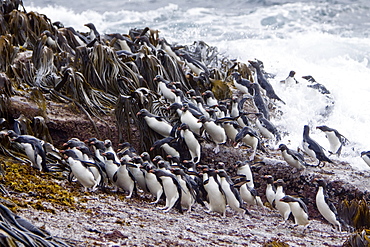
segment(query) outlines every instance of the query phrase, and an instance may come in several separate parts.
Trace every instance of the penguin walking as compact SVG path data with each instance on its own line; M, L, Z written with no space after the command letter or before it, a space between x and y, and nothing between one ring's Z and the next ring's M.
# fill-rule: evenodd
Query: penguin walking
M338 229L339 232L341 232L341 225L337 211L333 203L331 202L326 190L326 184L325 180L316 178L313 180L316 181L318 185L318 190L316 196L316 205L320 213L334 228Z
M72 149L66 149L68 150L63 150L63 152L68 163L74 176L77 180L79 182L84 186L84 193L88 190L93 191L95 191L98 184L96 180L95 179L94 175L88 167L83 164L81 160L78 159L78 157Z
M321 125L323 126L318 126L315 128L319 129L325 133L327 139L328 139L330 146L329 151L330 155L335 154L339 157L341 153L342 147L348 143L348 139L346 138L335 129L329 127L325 125Z
M243 201L247 203L248 205L252 206L256 206L264 208L264 206L260 197L258 194L257 190L248 186L248 181L245 176L241 175L238 175L236 179L234 181L234 186L239 188L240 195Z
M302 147L303 145L303 150L310 156L319 160L319 162L317 166L320 166L321 162L325 162L334 163L325 155L324 150L320 145L309 136L309 130L310 130L308 125L305 125L304 127L303 138Z
M294 150L290 149L284 144L280 144L278 150L280 150L284 159L287 163L289 165L292 167L297 169L298 170L304 170L308 165L304 160L304 158L302 154Z
M295 225L304 225L303 232L304 233L309 224L308 214L308 210L306 205L305 204L301 199L286 195L278 201L288 204L292 213L294 217Z
M213 169L207 169L203 171L207 173L207 174L208 175L203 177L203 184L208 196L209 204L209 208L208 212L215 212L220 213L224 218L226 215L226 203L227 205L225 194L218 180L217 179L217 174L215 170Z
M257 116L256 123L256 125L258 128L263 137L279 142L281 139L280 133L279 132L273 123L265 118L262 113L256 113L255 115Z
M164 171L160 169L153 169L155 170L150 170L150 172L155 174L156 175L158 180L162 185L164 193L166 197L166 203L164 207L163 207L158 208L165 211L163 212L169 212L174 206L181 213L183 213L181 205L182 188L174 174L167 172Z
M181 204L182 208L187 209L187 212L190 212L193 205L194 205L196 196L194 191L192 182L195 183L183 170L179 168L174 168L173 171L182 189L181 200Z
M137 182L137 186L146 193L149 193L145 178L147 172L143 168L143 163L144 163L141 157L139 156L134 156L130 161L128 168L134 177Z
M248 180L247 184L249 187L254 188L254 185L253 174L250 167L250 163L249 161L245 161L243 162L239 160L235 163L236 170L236 174L239 175L245 175L247 182Z
M127 161L123 158L119 167L113 176L113 182L117 187L117 191L119 187L129 194L125 197L128 199L131 198L133 194L136 189L136 181L134 177L131 172L127 169Z
M163 193L163 189L162 185L158 180L156 175L152 172L149 171L157 169L156 168L154 165L148 164L145 168L147 172L145 176L145 179L146 185L149 191L155 198L155 200L149 204L157 204L160 200L162 197Z
M191 130L190 130L188 125L184 123L179 126L181 127L177 128L181 131L180 134L184 140L188 148L192 159L190 160L196 164L200 162L201 158L201 146Z
M229 183L227 179L228 176L225 171L219 171L218 174L220 178L220 182L222 190L224 191L227 203L230 207L231 208L244 217L245 213L250 215L249 211L244 207L242 198L241 197L239 191L232 185L234 184Z
M235 138L235 142L242 142L251 147L252 149L252 153L250 157L250 161L254 160L255 155L258 147L260 147L260 140L257 134L251 127L247 126L240 130L239 132L236 136Z
M276 185L275 204L281 216L283 217L284 221L287 221L291 212L291 210L289 204L288 204L280 200L285 197L284 189L285 183L283 179L279 179L274 182Z
M171 124L166 121L161 117L153 114L149 112L149 111L145 109L141 109L137 114L138 116L142 116L146 122L149 127L154 131L159 134L165 137L169 137L173 128Z
M19 143L24 149L25 152L27 156L31 162L33 167L41 171L47 172L50 170L49 169L46 164L46 153L43 147L44 143L45 142L33 136L29 135L20 135L16 134L13 130L9 130L6 135L11 139L11 141Z
M222 126L218 125L213 121L209 119L208 120L205 116L201 116L198 121L198 122L202 123L204 128L206 132L216 144L216 146L213 151L217 154L220 151L219 146L220 145L226 143L226 139L227 137L224 129Z
M275 92L272 86L267 80L263 74L261 70L260 65L258 62L249 60L248 62L255 68L257 75L257 81L260 86L266 91L266 95L268 98L278 100L285 104L285 103ZM265 116L266 118L268 117L266 116Z
M276 208L275 197L276 199L276 189L273 184L274 180L273 176L269 175L266 175L262 178L266 179L266 183L267 183L265 191L266 198L269 203L270 204L272 208Z
M270 120L270 113L267 105L260 91L259 85L257 83L253 83L251 86L254 91L253 100L254 104L260 113L262 113L264 117L268 120Z
M119 165L121 164L116 162L116 157L113 153L109 152L106 152L102 154L106 159L105 164L105 169L109 180L115 187L114 178L113 180L114 175L117 171L119 167Z

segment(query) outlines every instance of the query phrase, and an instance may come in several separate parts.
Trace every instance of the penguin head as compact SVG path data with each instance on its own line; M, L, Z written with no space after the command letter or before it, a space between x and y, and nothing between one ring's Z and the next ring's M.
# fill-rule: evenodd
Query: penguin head
M288 203L294 202L298 202L298 199L288 195L284 196L284 197L280 199L280 201Z
M288 150L287 146L284 144L280 144L278 148L278 150L283 151Z
M264 180L265 178L267 182L267 184L273 184L274 180L273 176L271 175L267 175L263 176Z
M163 160L163 157L159 155L155 156L152 160L156 165L160 160Z
M178 128L178 130L185 130L189 129L189 127L186 123L182 123Z
M145 161L149 161L150 159L150 154L148 152L144 152L140 154L141 158Z
M295 71L290 71L289 76L290 77L294 77L295 73Z
M107 160L111 160L114 161L115 159L115 157L113 153L111 152L105 152L101 154L107 158Z
M315 181L318 185L319 186L324 187L322 188L326 188L326 181L324 179L320 178L314 178L314 183Z
M284 188L285 184L285 183L283 179L279 179L275 181L274 180L274 184L276 184L276 186L283 186Z

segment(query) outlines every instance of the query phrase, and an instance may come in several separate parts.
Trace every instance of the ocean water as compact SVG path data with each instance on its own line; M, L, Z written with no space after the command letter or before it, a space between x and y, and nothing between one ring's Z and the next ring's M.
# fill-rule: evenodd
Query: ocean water
M202 40L211 46L216 46L220 52L226 56L245 62L256 58L264 62L265 71L274 74L274 78L268 79L278 94L287 104L277 104L283 115L271 120L282 132L288 133L281 142L294 149L298 147L302 141L303 125L308 124L311 128L311 137L328 150L329 144L322 132L314 128L319 125L326 125L336 129L349 140L350 144L343 148L341 157L332 159L347 161L360 170L370 169L360 157L360 152L370 150L370 113L368 109L370 105L370 2L366 0L291 1L253 0L196 1L177 1L159 0L145 1L141 0L129 1L69 1L36 0L23 2L27 11L35 11L45 14L53 21L61 21L66 26L73 26L77 31L88 32L85 23L92 22L102 34L115 32L128 33L129 29L149 27L160 31L160 36L165 37L170 43L189 44L196 40ZM331 96L335 103L331 114L327 117L321 114L329 102L322 94L307 88L308 82L300 77L310 74L331 92ZM279 82L286 78L292 69L296 72L295 78L300 82L290 88Z

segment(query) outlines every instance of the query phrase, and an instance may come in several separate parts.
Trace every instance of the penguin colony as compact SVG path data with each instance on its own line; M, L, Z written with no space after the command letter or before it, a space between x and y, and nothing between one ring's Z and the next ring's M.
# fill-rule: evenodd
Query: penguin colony
M64 144L60 152L68 166L70 172L69 179L80 183L85 191L91 191L111 189L125 192L127 198L140 195L151 195L153 205L162 202L165 205L157 208L168 212L175 209L182 213L185 209L189 213L195 204L200 204L209 213L217 213L225 217L227 208L242 216L251 214L247 207L265 207L254 186L250 165L281 140L281 132L273 125L274 109L285 103L275 92L263 69L263 64L259 61L249 61L247 73L243 72L243 63L233 63L227 77L232 79L234 96L229 99L218 100L213 90L219 81L216 74L204 62L201 55L204 44L198 43L199 50L195 52L171 45L164 39L151 40L156 32L147 28L135 32L135 37L117 34L100 35L92 23L86 24L90 31L86 36L70 28L66 28L60 23L54 23L58 37L45 30L41 35L39 44L46 49L74 53L80 47L93 49L99 46L110 46L117 56L136 60L140 50L146 52L146 56L168 56L182 72L187 83L172 81L167 73L163 72L152 77L149 82L165 107L163 116L152 112L153 108L143 108L135 113L142 124L146 124L159 138L151 143L151 149L138 153L129 142L121 142L118 148L114 148L109 140L104 141L93 138L83 141L73 137ZM273 176L266 175L266 197L271 207L281 214L282 220L286 221L292 213L295 225L303 225L304 229L309 225L307 207L302 200L284 193L284 181L278 178L275 182ZM326 162L333 163L319 144L309 136L310 129L308 125L303 127L302 149L304 153L289 149L285 144L281 143L279 149L285 162L300 172L311 166L324 166ZM43 172L50 171L46 160L45 141L29 135L22 134L23 130L15 123L13 130L5 132L11 141L18 143L22 146L33 167ZM248 153L249 159L232 164L237 172L230 174L222 162L215 164L204 164L204 143L213 145L213 152L218 155L225 146L236 148ZM319 180L316 202L319 211L326 220L340 231L342 226L334 207L327 202L326 186L325 181ZM349 141L336 130L325 126L316 126L325 133L330 143L330 155L340 156L342 146ZM326 88L309 76L304 78L315 84L311 87L318 90L323 94L330 94ZM283 83L293 87L296 82L293 70ZM66 73L56 87L60 90L71 72ZM134 92L143 96L152 89L140 88ZM306 155L319 162L312 165L304 160ZM254 107L252 112L245 112L247 100ZM362 152L362 156L368 164L369 160L368 152ZM149 151L158 153L156 157L150 157ZM39 77L41 87L44 82Z

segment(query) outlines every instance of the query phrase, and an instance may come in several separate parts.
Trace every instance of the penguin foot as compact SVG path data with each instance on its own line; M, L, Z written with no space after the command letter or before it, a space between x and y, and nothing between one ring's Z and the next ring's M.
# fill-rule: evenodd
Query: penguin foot
M157 209L164 210L168 208L168 206L163 206L165 207L157 207Z

